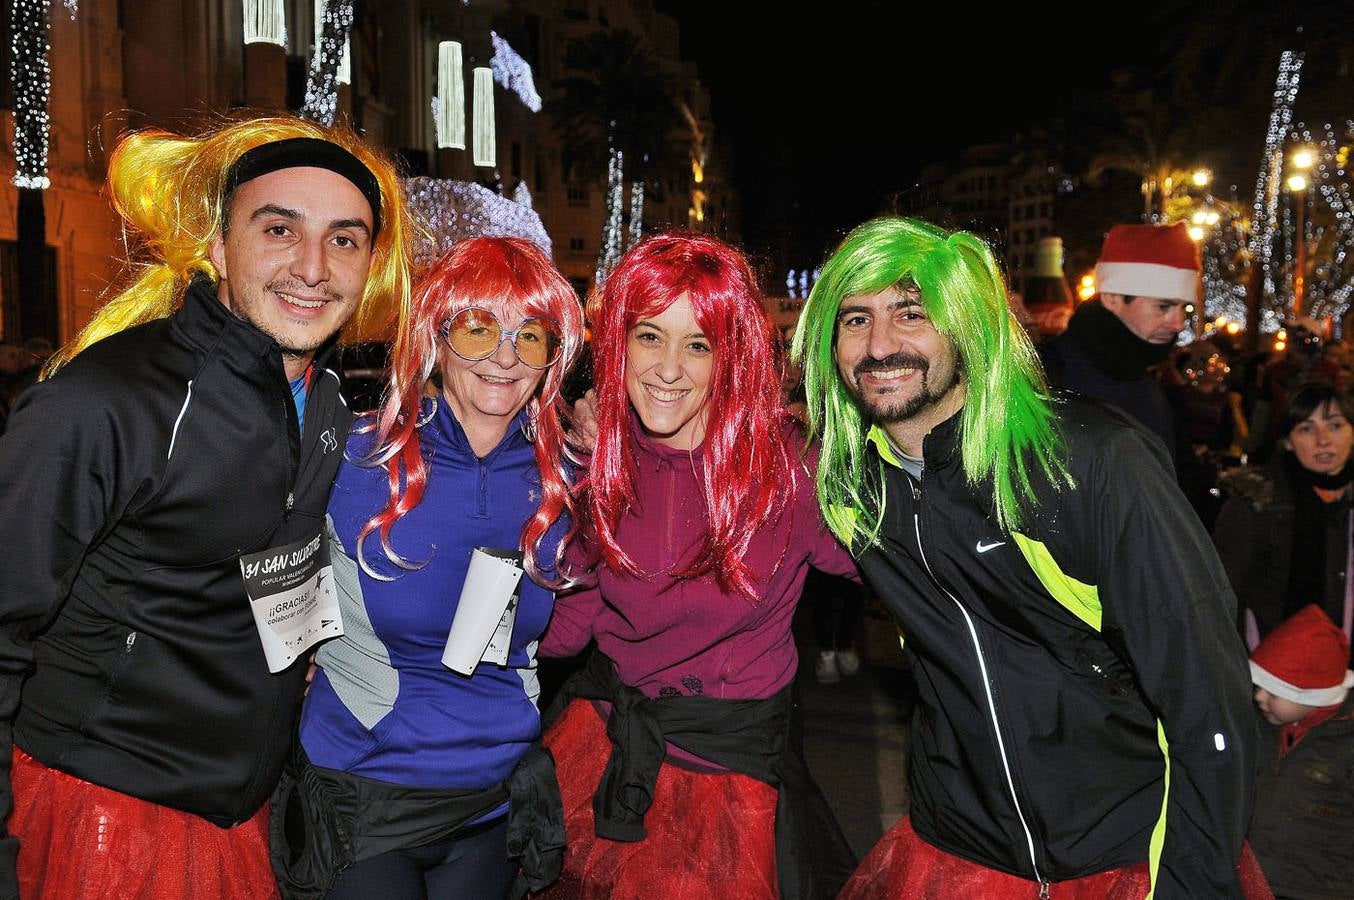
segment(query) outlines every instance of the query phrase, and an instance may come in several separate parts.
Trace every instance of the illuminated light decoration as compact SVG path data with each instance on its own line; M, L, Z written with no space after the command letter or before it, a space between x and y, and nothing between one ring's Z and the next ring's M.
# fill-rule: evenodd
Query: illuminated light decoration
M466 146L465 107L465 87L462 63L462 47L459 42L442 41L438 49L438 93L433 102L433 113L438 148L464 150Z
M350 45L349 35L345 33L340 61L336 75L339 84L351 84ZM314 43L317 48L322 38L322 31L324 20L324 9L326 0L314 0Z
M285 48L287 40L286 36L284 0L243 0L243 21L244 43L270 43Z
M603 243L595 273L595 282L598 289L603 286L608 275L619 259L621 252L622 205L624 184L623 173L623 153L612 144L609 150L607 199L606 200L606 216L603 229Z
M490 31L494 54L490 61L490 66L496 80L504 89L512 92L533 112L539 112L542 104L541 98L535 88L533 72L530 65L502 38L496 32Z
M51 88L50 49L48 39L50 0L12 0L11 74L14 96L13 104L14 122L13 147L16 167L12 182L20 188L43 190L51 185L47 174L50 126L49 101Z
M641 181L633 181L630 188L631 192L630 217L628 235L629 246L634 246L642 240L643 228L643 219L645 195L645 183Z
M794 299L798 298L797 291L798 280L796 276L797 270L792 268L788 270L786 278L787 298Z
M430 266L455 242L475 236L496 236L519 237L530 241L548 255L552 256L552 243L539 215L528 206L513 201L477 184L467 182L421 176L403 180L410 214L421 227L413 229L415 236L413 252L416 269L423 270Z
M472 161L475 166L492 167L497 165L494 96L493 92L494 84L492 71L487 68L474 68L473 73L473 96L474 100L473 143Z
M1204 228L1205 238L1201 243L1202 282L1203 288L1202 296L1205 316L1213 320L1211 327L1218 328L1228 325L1228 333L1237 333L1247 316L1246 296L1247 252L1245 244L1246 224L1235 209L1227 204L1220 204L1218 208L1210 208L1196 213L1198 220L1195 227Z
M338 71L342 58L342 49L346 46L354 18L353 0L325 0L321 35L316 44L309 71L304 104L300 113L302 117L332 126L337 109L338 89Z
M71 22L76 21L78 13L78 0L62 0L62 4L67 11Z
M801 270L799 277L799 288L800 296L804 298L808 298L810 290L809 275L808 270Z
M1280 178L1283 159L1283 141L1292 121L1293 107L1298 92L1304 57L1302 52L1284 51L1281 56L1273 97L1273 104L1266 137L1264 154L1257 180L1253 210L1250 246L1250 265L1262 267L1262 301L1273 298L1275 291L1271 261L1279 198Z
M533 199L531 194L524 181L519 181L513 192L512 201L529 209L533 207Z
M1328 123L1319 134L1298 124L1287 137L1303 148L1292 155L1292 161L1297 167L1299 153L1307 153L1305 199L1309 213L1305 218L1306 234L1299 237L1287 215L1283 221L1283 247L1290 248L1285 257L1285 272L1293 272L1294 255L1291 251L1299 240L1306 240L1310 249L1304 289L1304 307L1316 318L1332 317L1338 324L1349 311L1354 295L1354 261L1350 254L1354 241L1354 203L1348 171L1349 147L1343 143L1354 130L1354 121L1348 121L1338 133Z

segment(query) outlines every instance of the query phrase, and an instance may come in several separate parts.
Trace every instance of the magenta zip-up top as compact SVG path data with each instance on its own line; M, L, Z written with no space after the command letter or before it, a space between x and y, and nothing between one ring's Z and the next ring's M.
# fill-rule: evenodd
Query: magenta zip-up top
M793 449L792 483L784 486L793 496L780 516L754 535L745 558L761 589L757 602L720 586L713 573L697 578L674 578L671 574L693 558L707 527L702 449L678 450L651 441L637 424L631 426L636 479L636 501L616 526L617 540L645 575L629 576L600 565L595 586L556 598L554 612L538 652L545 657L578 654L595 637L600 651L614 662L621 680L651 696L701 695L730 699L762 699L773 695L793 679L798 660L790 624L809 566L858 580L856 564L828 530L819 513L812 473L817 461L817 448L801 460L803 437L798 426L788 425L782 433ZM573 547L568 556L576 568L588 557L585 549Z

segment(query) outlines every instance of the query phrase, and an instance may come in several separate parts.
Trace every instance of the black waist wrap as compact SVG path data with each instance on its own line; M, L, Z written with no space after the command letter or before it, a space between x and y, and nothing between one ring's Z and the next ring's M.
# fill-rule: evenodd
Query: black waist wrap
M481 826L476 822L508 800L507 856L520 860L520 879L532 891L542 890L557 878L563 863L564 833L563 815L553 759L538 743L527 752L505 784L479 791L407 787L316 766L308 760L298 738L272 800L270 827L270 854L281 892L285 900L316 900L326 894L346 867L389 851L421 847L467 836Z
M644 817L652 802L658 773L669 743L712 763L766 783L777 789L776 860L780 897L801 900L835 897L857 863L828 805L808 771L796 739L799 712L791 684L765 700L730 700L699 696L650 698L619 680L612 661L595 651L586 666L565 684L546 717L553 722L573 698L610 702L607 732L613 746L593 801L597 836L616 841L639 841L645 839Z

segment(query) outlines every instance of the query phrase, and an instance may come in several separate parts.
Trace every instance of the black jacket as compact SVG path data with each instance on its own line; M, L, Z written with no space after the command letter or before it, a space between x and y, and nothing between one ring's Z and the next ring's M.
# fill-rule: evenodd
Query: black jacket
M862 571L898 621L917 662L918 704L914 718L911 762L912 820L918 834L944 851L1026 878L1056 882L1148 860L1152 833L1163 813L1164 762L1158 720L1169 748L1169 789L1156 898L1239 897L1236 866L1247 819L1255 747L1246 656L1233 626L1235 600L1206 534L1176 487L1161 444L1113 409L1075 399L1055 405L1075 488L1040 487L1041 508L1018 535L997 528L989 491L968 486L961 467L957 416L934 429L924 443L925 468L920 484L895 464L879 464L885 507L880 544L861 554Z
M1354 697L1348 697L1334 717L1310 729L1287 753L1280 757L1280 728L1262 724L1262 739L1254 814L1249 835L1250 843L1276 897L1286 900L1337 900L1351 896L1350 876L1354 869Z
M250 817L269 796L284 761L303 685L304 663L274 676L268 670L244 589L238 556L319 533L351 417L339 396L338 378L318 357L310 380L303 441L277 343L224 308L210 283L197 281L177 313L108 338L88 348L51 379L24 393L0 442L0 531L7 545L0 580L0 759L9 766L11 740L41 763L94 783L228 826ZM14 837L0 841L0 894L13 876ZM8 815L12 800L8 778L0 779L0 814Z
M1262 638L1308 603L1318 604L1337 625L1343 622L1347 577L1348 546L1351 524L1351 500L1347 497L1330 504L1321 504L1324 571L1319 579L1325 587L1319 596L1290 596L1289 585L1294 552L1295 502L1292 485L1282 463L1290 453L1283 450L1261 470L1248 468L1231 471L1219 483L1229 493L1214 527L1213 538L1223 565L1243 609L1253 612Z
M1118 317L1095 300L1081 305L1070 320L1068 330L1043 347L1041 355L1050 381L1054 386L1071 390L1090 398L1112 404L1127 412L1160 437L1174 457L1178 452L1175 414L1164 389L1148 369L1166 360L1172 348L1168 345L1155 345L1138 337Z

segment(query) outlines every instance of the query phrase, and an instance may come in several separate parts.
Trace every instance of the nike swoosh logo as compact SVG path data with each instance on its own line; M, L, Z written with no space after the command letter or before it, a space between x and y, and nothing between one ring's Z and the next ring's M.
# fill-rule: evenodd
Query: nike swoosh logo
M978 554L983 554L991 550L1004 545L1007 542L996 542L985 544L980 540L976 545L976 550Z

